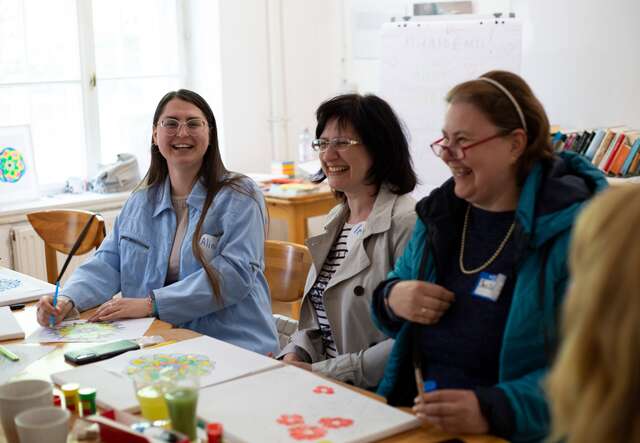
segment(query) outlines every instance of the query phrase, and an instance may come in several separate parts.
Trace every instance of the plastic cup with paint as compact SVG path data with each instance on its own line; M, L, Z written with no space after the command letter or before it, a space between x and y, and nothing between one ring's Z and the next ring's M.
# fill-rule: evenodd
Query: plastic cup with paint
M198 397L199 379L197 375L193 374L188 374L181 377L172 379L164 395L171 420L171 428L188 436L190 440L195 441L197 430L197 423L196 412Z
M43 380L22 380L0 385L0 417L5 436L9 443L15 443L19 442L14 419L20 413L28 409L46 406L50 406L52 401L53 391L51 383Z
M169 413L166 402L164 398L164 392L166 387L165 382L152 374L148 372L143 372L137 374L133 377L137 398L140 405L142 416L146 419L153 422L159 422L160 425L168 423L169 417Z
M39 443L43 442L52 443L66 443L69 427L70 412L68 410L52 406L33 408L22 412L15 417L15 423L19 437L21 443Z

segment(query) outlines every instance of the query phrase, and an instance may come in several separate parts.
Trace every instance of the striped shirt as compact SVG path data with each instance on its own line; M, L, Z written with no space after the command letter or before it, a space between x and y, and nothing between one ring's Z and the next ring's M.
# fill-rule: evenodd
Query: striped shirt
M333 337L330 324L327 318L323 300L323 294L330 281L344 260L356 239L363 235L365 222L362 222L355 225L345 224L342 229L328 254L315 282L309 292L309 297L317 317L326 358L333 358L338 355L336 346Z

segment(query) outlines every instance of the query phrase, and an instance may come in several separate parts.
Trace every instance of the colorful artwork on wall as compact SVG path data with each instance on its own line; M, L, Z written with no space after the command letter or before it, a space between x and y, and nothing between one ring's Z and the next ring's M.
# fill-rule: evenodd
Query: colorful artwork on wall
M30 128L26 126L14 126L0 127L0 203L30 200L38 197L38 184L31 141Z

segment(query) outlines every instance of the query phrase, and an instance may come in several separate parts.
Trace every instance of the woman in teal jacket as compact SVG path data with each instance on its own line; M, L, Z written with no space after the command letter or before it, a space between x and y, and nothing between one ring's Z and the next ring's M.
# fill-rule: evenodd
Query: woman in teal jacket
M396 405L415 404L414 411L420 417L452 433L492 433L515 442L539 441L547 435L549 422L546 400L540 384L555 344L556 313L563 296L568 276L566 262L572 224L583 203L607 184L604 175L583 158L572 153L554 154L549 143L549 124L544 110L526 83L513 73L494 71L457 86L447 95L448 107L442 139L432 143L432 149L450 168L454 177L417 204L418 219L413 236L389 277L373 294L373 316L378 327L396 340L378 391ZM422 376L418 395L415 374Z

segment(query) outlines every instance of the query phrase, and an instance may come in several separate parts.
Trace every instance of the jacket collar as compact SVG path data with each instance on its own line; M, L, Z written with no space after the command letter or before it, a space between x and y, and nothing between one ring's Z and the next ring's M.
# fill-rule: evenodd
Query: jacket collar
M563 152L547 164L538 161L527 177L521 191L516 212L516 237L526 243L538 246L572 225L577 211L581 208L582 204L594 194L607 186L606 177L583 157L573 153ZM420 219L433 230L447 229L460 223L461 218L467 203L455 195L454 190L455 183L453 179L449 179L440 187L436 189L427 197L421 200L415 208Z
M376 197L372 210L367 219L367 222L363 236L363 239L371 235L380 233L389 230L391 226L391 218L394 205L398 195L391 192L386 184L382 184ZM340 226L346 222L348 215L348 205L345 203L341 203L336 210L331 211L324 226L324 232L332 232L335 228Z
M153 217L156 217L164 211L173 208L173 205L171 199L171 186L168 174L163 184L157 187L153 190L155 207L153 213ZM187 205L198 211L201 209L205 199L207 191L201 179L198 179L194 185L186 201Z

